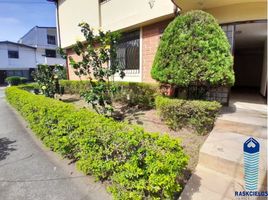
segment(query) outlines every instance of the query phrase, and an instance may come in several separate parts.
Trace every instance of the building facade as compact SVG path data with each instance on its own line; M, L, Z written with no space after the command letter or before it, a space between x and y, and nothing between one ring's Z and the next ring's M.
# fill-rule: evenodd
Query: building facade
M57 52L58 45L57 36L57 32L56 27L43 27L35 26L22 37L20 39L18 42L19 43L34 47L36 48L36 63L39 64L44 64L53 65L55 64L66 65L66 63L65 59L62 59L60 55Z
M28 80L30 76L30 72L36 67L36 58L35 60L36 52L36 48L31 46L26 45L12 42L8 41L4 41L0 42L0 84L3 84L6 77L13 76L17 76L26 77Z
M266 0L226 0L222 1L208 0L138 0L134 1L128 0L124 1L120 0L56 0L57 10L58 30L60 34L60 38L61 46L66 49L67 55L79 59L72 50L72 46L76 40L83 40L78 24L83 21L88 23L91 27L114 31L122 31L125 43L120 44L118 54L119 54L120 64L125 65L126 75L123 81L147 82L155 82L151 77L150 73L154 58L162 33L169 23L178 14L197 9L206 11L215 17L224 30L231 45L235 61L234 68L237 82L235 86L242 87L258 87L262 95L266 95L267 87L267 75L266 56L265 52L267 35L266 31L267 15L267 4ZM79 78L74 74L72 69L68 66L69 79L75 80ZM121 80L117 75L114 80ZM73 13L72 10L76 10L80 12ZM243 61L247 58L247 63Z
M27 33L17 42L4 41L0 42L0 84L3 84L6 77L13 76L19 76L24 77L30 80L32 79L31 75L32 71L36 69L38 64L42 64L53 65L57 64L66 66L66 60L61 58L61 56L57 53L56 49L58 48L57 36L57 32L55 27L40 27L36 26Z

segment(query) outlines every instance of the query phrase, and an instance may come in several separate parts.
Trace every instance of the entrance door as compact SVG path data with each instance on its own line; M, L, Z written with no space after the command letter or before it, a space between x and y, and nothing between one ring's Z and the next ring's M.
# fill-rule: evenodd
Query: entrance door
M0 84L4 84L5 82L6 75L6 71L4 70L0 70Z

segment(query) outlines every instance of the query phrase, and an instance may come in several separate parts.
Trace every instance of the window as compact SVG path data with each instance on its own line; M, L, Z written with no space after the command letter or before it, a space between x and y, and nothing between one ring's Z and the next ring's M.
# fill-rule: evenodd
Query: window
M45 52L46 57L49 57L56 58L56 50L50 50L46 49Z
M16 51L9 50L8 53L8 58L13 58L18 59L19 57L19 53L20 52Z
M119 65L125 69L126 70L139 70L140 50L140 32L138 31L134 31L132 32L123 34L122 37L119 42L117 49L117 54Z
M49 44L56 45L56 41L55 36L51 35L47 35L47 43Z

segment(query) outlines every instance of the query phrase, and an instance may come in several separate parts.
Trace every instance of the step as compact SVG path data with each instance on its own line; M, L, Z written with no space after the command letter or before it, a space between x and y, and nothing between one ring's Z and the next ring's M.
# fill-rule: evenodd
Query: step
M218 119L215 124L214 130L222 130L226 131L231 132L242 134L248 136L256 137L264 139L267 139L267 127L256 125L249 124L238 122L230 121L228 120Z
M213 130L202 147L200 151L199 160L200 165L216 171L224 174L234 178L244 180L244 170L243 147L244 142L250 137L232 132L230 132L217 130ZM260 144L259 173L259 186L266 185L267 181L267 148L266 140L258 138L255 138Z
M262 111L251 110L243 109L239 109L231 110L234 108L223 108L222 113L218 118L219 119L223 120L236 122L246 124L258 126L267 127L267 114L266 110Z
M202 166L198 165L195 172L187 183L179 199L182 200L228 200L239 199L239 197L235 197L235 191L244 191L244 184L242 180L232 178L232 177L222 174L213 170L208 169ZM251 200L258 199L253 197L250 197ZM257 198L259 199L267 199L265 198Z

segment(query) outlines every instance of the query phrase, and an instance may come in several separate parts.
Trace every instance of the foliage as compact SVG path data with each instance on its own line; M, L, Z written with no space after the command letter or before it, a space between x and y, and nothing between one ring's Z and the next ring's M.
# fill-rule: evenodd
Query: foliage
M113 99L115 101L128 104L130 106L138 106L142 108L147 108L145 109L153 108L155 105L155 98L159 93L159 85L157 84L145 83L125 82L115 82L114 85L118 88L116 93L114 94Z
M201 101L196 100L194 101L178 99L171 99L166 97L158 96L156 99L156 108L163 119L168 126L173 129L177 130L187 126L193 129L200 134L205 134L212 130L216 118L218 113L221 106L219 102Z
M26 83L27 79L25 77L13 76L9 76L11 77L7 77L5 80L5 82L6 82L10 85L15 86L17 85Z
M34 80L38 83L39 87L39 88L43 93L44 95L53 99L55 94L60 92L59 81L61 75L64 70L64 67L60 65L53 65L51 66L39 64L37 69L33 73Z
M179 139L172 139L166 135L162 135L155 133L151 134L146 132L140 127L117 122L111 119L85 109L78 110L72 105L65 103L39 95L35 95L16 87L8 87L6 91L7 100L18 110L29 123L33 131L42 139L44 143L54 151L58 152L64 156L77 160L77 165L80 170L87 174L92 174L98 179L103 181L108 180L111 184L109 190L112 192L114 199L173 199L174 193L180 191L181 187L177 182L177 178L181 176L182 171L186 167L188 158L183 152Z
M127 104L130 106L138 106L144 108L153 108L156 95L159 93L159 85L157 84L144 83L126 82L115 82L111 84L116 88L116 92L113 95L112 100L118 102ZM60 83L61 87L64 88L64 92L68 94L80 94L89 89L89 81L79 81L61 80Z
M80 23L81 31L85 38L85 44L78 40L73 49L77 55L81 57L81 61L76 61L71 57L69 56L70 64L74 69L75 74L79 76L79 77L83 76L87 77L90 81L90 89L82 94L87 103L91 104L96 111L101 114L110 115L112 110L112 103L111 99L112 95L115 91L115 89L110 83L112 78L115 73L119 73L122 79L124 76L123 68L119 67L117 60L116 45L120 35L116 32L105 32L101 30L98 31L98 35L94 35L94 32L87 23Z
M213 16L203 11L192 11L179 16L172 21L165 30L162 37L156 54L151 73L153 78L161 82L186 87L193 85L202 86L230 86L234 84L233 59L230 50L230 46L225 34Z

